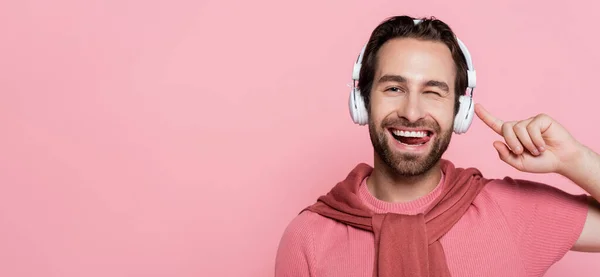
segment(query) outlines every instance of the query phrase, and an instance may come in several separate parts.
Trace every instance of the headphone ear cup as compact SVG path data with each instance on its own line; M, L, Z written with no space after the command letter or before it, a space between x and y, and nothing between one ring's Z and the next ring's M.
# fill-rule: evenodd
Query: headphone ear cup
M459 110L455 118L454 123L454 132L457 134L461 134L466 133L472 123L474 115L474 106L472 102L472 98L463 94L459 99Z
M349 107L351 116L355 124L364 125L368 123L368 113L365 106L363 99L358 89L355 88L351 90L349 102Z
M358 123L359 120L357 119L359 118L358 113L359 113L357 109L355 97L355 89L352 89L349 95L349 99L348 103L349 105L349 109L350 115L354 123Z
M359 123L357 124L364 125L368 124L368 112L363 98L360 92L361 91L357 89L356 91L357 103L357 107L360 112L360 116Z
M357 89L356 91L357 103L357 107L360 112L360 116L359 123L361 125L366 125L368 122L368 113L365 104L364 100L360 92L361 91Z

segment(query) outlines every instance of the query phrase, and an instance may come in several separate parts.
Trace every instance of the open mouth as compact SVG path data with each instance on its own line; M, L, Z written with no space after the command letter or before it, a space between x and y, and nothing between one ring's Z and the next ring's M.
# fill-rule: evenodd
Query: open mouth
M393 138L402 144L409 146L420 146L426 144L431 138L433 134L431 131L425 130L402 130L390 128L389 130Z

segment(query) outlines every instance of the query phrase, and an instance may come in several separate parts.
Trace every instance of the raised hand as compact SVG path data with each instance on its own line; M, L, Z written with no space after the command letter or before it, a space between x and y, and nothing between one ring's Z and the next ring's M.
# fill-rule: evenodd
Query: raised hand
M556 121L547 115L541 114L535 116L524 120L505 122L497 118L490 113L480 104L476 104L475 111L478 117L495 132L503 137L504 141L496 141L492 144L498 152L500 159L517 169L521 171L535 173L562 173L579 155L583 146L579 142L575 140L567 130Z

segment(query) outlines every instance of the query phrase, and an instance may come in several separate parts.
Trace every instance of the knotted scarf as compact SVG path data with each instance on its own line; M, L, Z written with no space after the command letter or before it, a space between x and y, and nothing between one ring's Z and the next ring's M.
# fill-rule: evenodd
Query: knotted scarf
M445 176L445 183L439 197L422 213L415 215L409 215L390 213L381 214L373 212L363 204L358 194L359 186L364 179L371 174L373 167L363 163L357 165L344 180L336 184L329 193L318 198L316 203L304 209L317 213L323 216L354 227L374 233L375 241L375 258L374 277L446 277L450 276L445 257L444 251L439 239L451 229L453 225L459 221L488 180L484 178L476 168L457 168L449 161L441 159L441 169Z

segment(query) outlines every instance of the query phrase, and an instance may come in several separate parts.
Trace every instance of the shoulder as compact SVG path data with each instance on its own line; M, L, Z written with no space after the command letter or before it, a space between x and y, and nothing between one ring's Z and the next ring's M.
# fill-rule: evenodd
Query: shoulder
M535 272L542 271L563 257L574 244L581 233L587 216L588 206L588 198L586 194L572 194L551 185L535 181L506 177L491 180L483 190L487 203L491 203L501 211L502 219L508 226L516 243L520 248L526 264L530 271Z
M484 189L486 195L502 210L506 217L530 217L536 219L541 219L545 215L553 218L557 220L573 220L584 221L587 214L588 202L587 194L572 194L551 185L536 181L507 177L499 179L491 179ZM564 214L564 219L559 216Z
M329 219L311 211L305 210L290 221L283 233L282 242L289 245L294 245L303 248L307 248L314 243L314 241L333 232L343 225L333 220Z
M497 201L511 205L527 205L536 206L541 205L568 206L574 208L580 208L587 207L587 196L583 194L578 195L569 193L554 186L536 181L512 178L507 176L501 179L493 179L487 184L485 189L492 194Z
M289 240L293 241L295 243L305 243L309 240L313 240L315 232L324 221L327 221L327 219L313 212L309 211L304 211L298 215L290 221L283 233L283 238Z
M314 271L317 266L319 258L320 248L326 238L336 233L335 231L339 224L316 213L309 211L304 211L291 220L285 229L279 243L277 252L275 272L277 277L282 276L314 276Z

